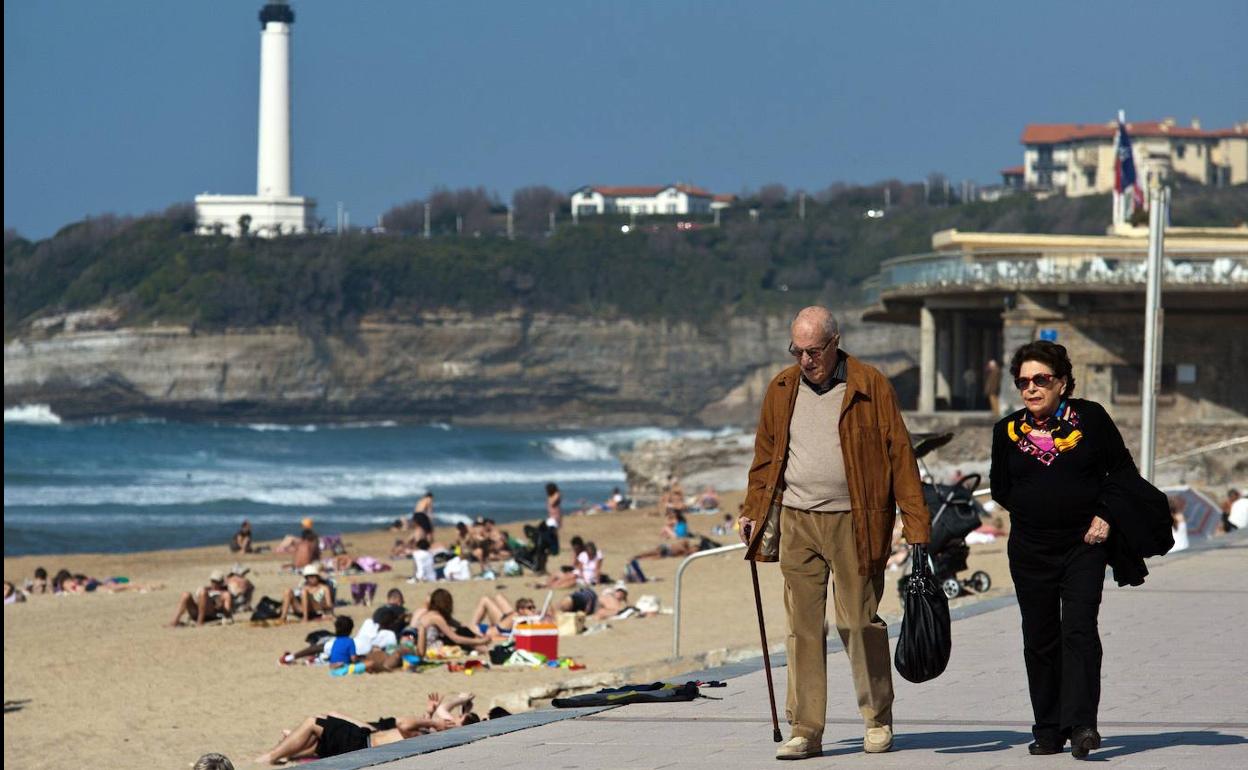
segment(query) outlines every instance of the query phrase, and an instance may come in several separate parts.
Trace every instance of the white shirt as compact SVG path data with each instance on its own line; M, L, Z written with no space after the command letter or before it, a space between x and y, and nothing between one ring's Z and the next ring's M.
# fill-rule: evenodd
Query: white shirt
M1248 497L1241 497L1231 505L1229 513L1229 522L1239 528L1243 528L1248 527Z
M414 562L414 571L413 578L418 581L432 581L436 580L436 574L434 561L432 553L427 550L417 550L412 553L412 558Z
M470 580L472 576L469 562L461 557L457 556L449 560L444 566L444 576L446 580Z

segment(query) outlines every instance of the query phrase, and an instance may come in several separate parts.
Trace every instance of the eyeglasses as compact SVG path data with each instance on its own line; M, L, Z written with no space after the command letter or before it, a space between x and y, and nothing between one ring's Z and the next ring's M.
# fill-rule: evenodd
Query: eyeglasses
M1034 383L1038 388L1047 389L1053 386L1057 380L1053 374L1041 373L1029 378L1025 377L1021 377L1015 378L1014 383L1017 389L1021 391L1027 390L1030 384Z
M804 355L808 355L812 360L818 360L825 354L828 348L837 338L833 336L821 346L817 348L809 348L805 349L797 347L791 343L788 348L789 355L799 359Z

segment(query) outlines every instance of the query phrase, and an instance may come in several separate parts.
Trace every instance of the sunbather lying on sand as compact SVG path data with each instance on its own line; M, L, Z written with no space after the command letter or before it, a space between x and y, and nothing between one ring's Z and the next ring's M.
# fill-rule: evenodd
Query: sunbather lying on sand
M473 696L467 692L446 699L431 692L425 714L392 718L383 718L370 724L339 713L330 713L307 718L295 729L283 732L283 737L273 749L257 757L255 761L262 764L277 764L289 759L312 757L326 758L366 748L392 743L426 733L444 730L481 721L468 707ZM452 714L457 708L463 712L459 715Z
M688 555L712 548L719 547L719 544L705 537L694 537L678 539L671 543L662 543L655 548L635 555L633 559L680 557Z

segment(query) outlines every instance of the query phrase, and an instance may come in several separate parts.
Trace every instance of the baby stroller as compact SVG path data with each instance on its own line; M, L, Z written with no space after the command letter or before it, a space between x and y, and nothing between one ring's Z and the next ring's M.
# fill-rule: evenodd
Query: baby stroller
M927 481L922 484L925 501L931 514L931 540L928 547L928 553L932 563L934 580L948 598L953 599L965 591L987 592L992 586L990 574L978 569L966 580L958 579L957 573L966 570L969 548L964 541L964 537L979 527L984 514L983 507L972 497L981 480L980 474L969 474L954 485L938 484ZM926 437L915 444L914 451L927 479L934 478L922 461L923 457L952 440L954 433L944 433ZM904 593L907 576L899 580L899 591Z

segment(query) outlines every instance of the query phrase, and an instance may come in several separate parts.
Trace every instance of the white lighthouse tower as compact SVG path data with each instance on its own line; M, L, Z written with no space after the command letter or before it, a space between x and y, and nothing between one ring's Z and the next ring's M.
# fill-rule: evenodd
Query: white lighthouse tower
M291 195L291 117L290 40L295 14L285 0L272 0L260 10L261 41L256 195L198 195L195 199L199 233L204 234L222 233L237 236L249 233L269 237L306 232L313 227L314 199Z

